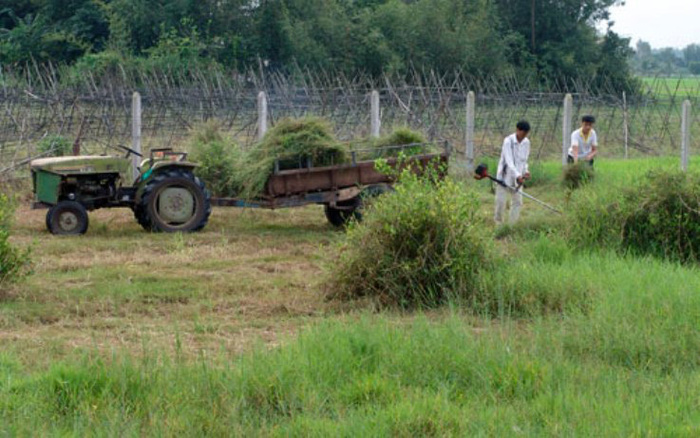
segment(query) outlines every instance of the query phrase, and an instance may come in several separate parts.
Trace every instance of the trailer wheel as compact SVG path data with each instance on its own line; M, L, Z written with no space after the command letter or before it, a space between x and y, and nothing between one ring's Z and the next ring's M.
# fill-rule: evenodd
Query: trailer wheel
M327 205L324 206L324 212L328 221L335 227L342 227L348 224L351 219L361 220L361 215L359 211L361 200L360 196L344 201L339 202L336 204L338 208Z
M134 212L138 222L145 230L159 232L192 232L201 230L206 224L211 213L210 195L202 181L190 171L182 169L171 169L154 176L146 185L139 204L135 206Z
M377 197L390 192L394 191L393 187L387 184L378 184L365 187L358 196L346 201L338 202L337 205L343 208L336 208L326 205L324 211L329 222L336 227L342 227L348 224L351 219L358 221L362 221L365 208Z
M89 224L89 220L87 211L83 205L74 201L62 201L49 209L47 213L46 220L47 229L54 235L76 235L83 234L87 231Z

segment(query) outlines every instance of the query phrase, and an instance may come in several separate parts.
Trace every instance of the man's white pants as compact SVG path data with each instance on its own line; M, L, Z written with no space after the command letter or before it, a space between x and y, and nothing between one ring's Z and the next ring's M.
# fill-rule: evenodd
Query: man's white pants
M518 192L514 193L512 190L504 188L500 185L496 185L496 195L494 221L498 224L503 224L503 218L506 207L507 198L510 197L511 199L509 219L509 224L514 224L518 220L522 203L522 195Z

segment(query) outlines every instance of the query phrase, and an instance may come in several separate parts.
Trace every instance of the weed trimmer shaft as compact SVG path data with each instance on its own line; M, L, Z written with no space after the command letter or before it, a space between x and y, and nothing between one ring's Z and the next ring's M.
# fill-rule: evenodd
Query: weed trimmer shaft
M512 187L508 185L503 181L489 175L487 164L482 163L477 166L475 170L475 174L474 179L481 180L487 178L495 182L501 186L514 193L519 193L527 198L532 200L546 208L550 210L559 214L563 214L561 211L542 201L520 190L520 186L516 187Z

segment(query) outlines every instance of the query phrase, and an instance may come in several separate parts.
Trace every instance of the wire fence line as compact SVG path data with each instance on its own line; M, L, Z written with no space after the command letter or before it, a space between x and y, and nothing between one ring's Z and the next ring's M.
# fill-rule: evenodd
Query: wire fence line
M697 109L700 98L700 81L658 78L647 83L640 93L625 99L619 90L578 82L544 91L529 89L520 78L476 79L457 73L447 77L424 72L400 80L388 77L377 79L359 75L355 77L309 72L292 76L280 74L226 74L222 72L191 72L186 76L160 72L121 73L97 78L89 75L69 85L59 79L55 69L35 71L23 78L0 76L0 172L8 174L43 152L38 146L44 138L59 135L79 145L82 153L106 153L110 146L131 143L131 101L134 90L139 92L143 101L142 136L145 147L184 147L189 130L210 119L216 119L236 142L247 146L255 142L258 123L257 97L260 90L267 94L270 126L283 117L318 116L329 119L340 141L356 142L369 136L371 127L370 106L371 90L378 90L380 97L382 134L398 126L407 126L424 132L431 140L442 139L450 141L459 154L465 147L467 93L472 89L476 96L474 149L477 155L494 155L499 153L501 138L511 132L519 119L530 120L534 159L559 157L562 143L562 103L566 92L574 97L573 119L578 120L582 114L594 114L598 120L596 127L603 156L624 156L626 130L631 156L675 154L680 150L682 102L687 99ZM692 111L691 151L699 146L700 111Z

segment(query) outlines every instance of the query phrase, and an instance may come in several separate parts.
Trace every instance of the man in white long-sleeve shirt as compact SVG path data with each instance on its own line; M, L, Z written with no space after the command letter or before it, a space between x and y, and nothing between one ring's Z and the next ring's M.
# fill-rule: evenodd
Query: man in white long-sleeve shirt
M502 224L508 195L511 195L510 215L510 223L513 224L518 220L521 206L522 206L522 196L517 190L524 180L530 178L530 174L528 168L528 161L530 150L530 142L527 137L530 131L530 124L526 121L522 120L517 123L516 128L516 132L505 138L503 144L500 160L498 165L497 178L514 190L506 189L500 185L496 185L496 202L494 218L497 224Z

